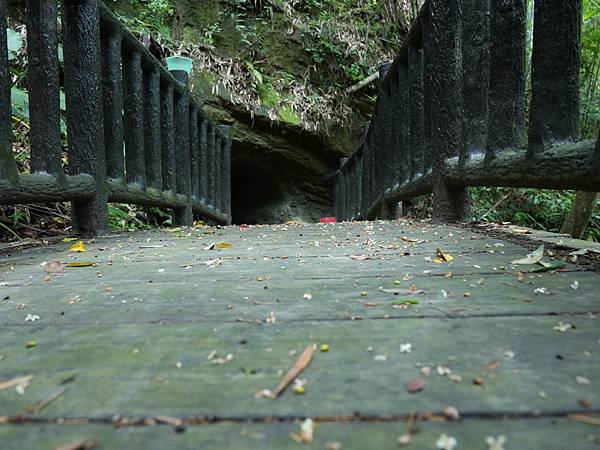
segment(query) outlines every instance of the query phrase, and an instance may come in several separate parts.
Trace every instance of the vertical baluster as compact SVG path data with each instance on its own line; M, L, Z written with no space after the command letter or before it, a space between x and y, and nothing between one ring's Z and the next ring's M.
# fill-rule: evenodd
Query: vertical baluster
M160 190L162 186L161 139L161 122L160 111L161 107L160 76L159 68L150 62L151 65L144 70L144 138L146 178L148 186Z
M363 156L362 173L361 200L361 214L365 220L369 207L369 190L370 184L369 179L371 170L370 169L370 151L368 143L368 135L367 135L361 147L361 152Z
M376 159L377 153L376 139L377 125L377 115L371 122L367 139L368 139L369 157L369 186L368 191L369 195L368 208L372 207L377 199L378 194L377 189L376 178L379 171L377 165L379 159Z
M486 161L493 159L497 151L510 148L523 148L526 142L525 129L525 53L526 31L526 0L492 0L490 81L488 142L486 153Z
M226 215L228 220L227 224L231 224L231 154L232 142L231 127L229 126L223 125L219 127L224 137L224 143L222 151L222 181L221 179L222 187L222 210Z
M353 182L352 175L352 158L348 158L348 159L344 168L345 176L345 197L344 201L345 207L345 221L351 220L351 211L352 207L351 198L351 194Z
M356 153L357 160L356 169L356 180L355 184L356 198L356 204L354 214L355 220L361 214L362 208L362 195L363 173L363 156L362 149L359 149Z
M580 0L535 0L533 51L532 58L532 97L529 124L529 154L531 155L558 142L579 140L581 136L579 118L579 75L582 9Z
M355 192L355 159L354 155L349 159L348 176L347 204L348 206L347 220L349 221L353 220L353 213L355 205L354 190Z
M6 5L4 0L0 0L0 181L16 182L17 178L17 172L12 147L12 123L11 100L11 85L9 67L7 37Z
M28 85L29 89L30 140L31 144L31 172L48 173L57 176L63 176L61 142L58 54L57 19L57 0L42 1L36 0L27 0Z
M126 179L128 183L135 184L145 188L146 181L144 147L144 106L142 60L141 54L137 51L131 50L125 45L123 51L123 64L124 124L124 130L126 173Z
M204 115L201 119L200 132L200 184L199 188L200 192L200 199L203 203L207 204L208 195L209 177L208 150L208 131L209 123L207 118Z
M64 72L67 108L67 126L71 174L89 174L95 178L97 189L96 195L92 200L73 202L73 216L74 230L81 235L94 235L108 230L108 214L107 210L108 190L104 145L100 71L100 38L97 0L62 0L62 11L64 47Z
M424 174L424 104L423 100L424 76L424 64L423 49L412 46L408 46L408 80L410 127L410 141L411 179L417 178Z
M171 81L164 79L161 82L161 149L162 181L164 190L176 191L176 186L175 137L174 114L174 87Z
M109 23L101 22L102 74L104 132L107 175L109 179L124 181L125 167L123 145L124 140L123 131L123 85L121 63L122 34L120 29Z
M222 192L222 182L221 184L222 176L222 137L217 127L215 135L215 159L216 167L215 172L216 174L214 199L215 197L214 205L217 211L222 212L221 196Z
M433 81L432 76L432 53L431 30L431 11L430 4L426 3L424 7L425 8L422 20L423 59L423 126L423 158L424 174L432 170L432 100Z
M398 180L401 184L411 179L413 173L411 157L410 140L410 131L409 86L408 69L407 62L399 62L397 75L398 91L398 120L397 125L399 132L398 139L398 158L400 167Z
M463 163L472 156L484 155L487 142L489 108L490 44L490 0L462 0L463 4L462 25L462 73L463 105L464 111L463 138L464 142L460 152L460 162Z
M342 221L346 221L348 216L347 203L347 177L346 164L349 158L340 158L340 168L339 172L340 176L340 217Z
M188 197L188 203L186 207L175 210L176 224L189 226L193 225L193 216L190 197L191 191L191 167L190 144L190 127L189 122L190 118L189 105L190 98L187 88L188 80L188 76L187 72L181 71L170 71L185 89L175 91L175 109L174 113L175 121L175 141L176 179L177 192Z
M212 122L209 122L208 127L207 161L208 175L207 196L206 201L208 206L214 206L214 196L216 180L215 146L215 128Z
M392 99L394 88L394 82L390 79L385 80L390 70L391 64L387 63L379 66L379 75L380 83L376 108L377 119L375 124L377 147L375 156L377 173L376 178L376 188L378 195L386 189L394 185L394 168L392 162L396 151L394 139L393 106ZM393 78L393 74L391 74L390 78Z
M195 103L192 103L190 107L190 146L191 168L191 195L197 198L199 190L199 142L198 113L198 108Z
M341 178L339 170L335 174L333 181L333 213L337 220L341 222L340 205L340 182Z
M468 216L468 191L464 189L451 189L444 183L443 176L445 161L449 158L458 156L459 150L463 144L463 119L461 50L460 46L461 24L461 0L431 0L431 40L436 43L430 47L432 79L431 106L431 128L435 131L432 137L433 151L433 220L440 222L449 222L463 220Z

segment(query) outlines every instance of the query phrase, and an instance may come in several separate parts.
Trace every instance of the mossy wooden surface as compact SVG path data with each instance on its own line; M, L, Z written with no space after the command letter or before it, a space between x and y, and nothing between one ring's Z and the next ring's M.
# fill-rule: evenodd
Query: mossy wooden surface
M299 425L291 423L266 425L260 424L228 424L189 426L181 433L177 433L169 426L113 428L107 425L67 426L10 426L0 427L0 442L6 442L2 450L44 450L57 448L62 445L88 439L95 441L98 449L162 450L167 449L190 450L207 449L250 450L268 449L287 450L295 449L316 450L326 450L328 444L339 443L343 450L388 449L434 449L441 432L455 437L458 443L457 449L487 450L486 438L504 435L507 441L506 447L522 450L559 449L597 450L598 428L564 419L541 419L502 420L489 420L471 419L456 423L419 422L419 432L413 435L411 444L400 448L396 441L406 428L406 422L318 424L312 443L300 445L291 440L289 434L299 432Z
M588 448L585 433L596 434L596 428L565 419L568 413L590 413L600 404L596 375L600 370L599 332L596 316L600 309L600 276L569 263L560 271L530 273L537 266L518 266L511 263L531 250L456 228L402 222L372 223L215 228L130 234L87 241L84 254L67 251L72 242L0 254L0 381L27 374L35 376L22 396L13 389L0 390L0 415L12 419L28 414L28 408L64 387L66 393L35 415L38 425L0 425L0 442L22 443L21 448L52 448L81 434L95 438L102 448L120 448L128 440L133 448L288 448L299 446L287 436L298 424L220 424L225 421L335 417L339 416L404 417L414 411L439 411L454 405L468 420L461 423L424 423L411 448L434 448L436 433L447 432L470 444L458 448L485 448L486 433L510 436L508 448L566 448L567 436L581 437L579 448ZM313 448L324 448L329 440L343 442L345 448L394 448L405 423L321 424ZM199 416L217 418L217 425L189 426L184 434L176 434L167 426L115 430L107 424L72 427L42 424L72 416L108 422L115 416L150 418L163 415L192 419ZM277 400L256 399L256 391L274 388L301 351L311 342L330 345L330 352L317 354L301 378L307 379L306 394L298 397L289 389ZM41 264L51 260L96 262L96 267L67 268L48 279ZM419 374L422 367L430 367L423 392L409 394L404 385ZM215 350L220 358L232 353L231 362L216 364L208 357ZM435 262L438 247L455 258L449 262ZM437 366L448 367L461 381L437 374ZM382 290L416 289L405 296ZM402 343L412 343L412 353L400 353ZM212 244L230 243L230 248L208 250ZM563 333L556 329L560 322L574 326ZM41 316L36 322L24 322L28 314ZM540 418L516 419L533 413ZM37 346L25 348L32 339Z

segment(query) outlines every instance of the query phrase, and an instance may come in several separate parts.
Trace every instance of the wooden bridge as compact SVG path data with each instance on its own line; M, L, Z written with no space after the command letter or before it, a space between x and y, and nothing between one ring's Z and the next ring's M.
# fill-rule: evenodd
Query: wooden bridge
M581 1L535 1L532 95L527 129L524 67L525 1L430 0L426 2L396 62L382 69L383 80L375 115L364 143L340 168L335 181L335 215L345 223L230 227L230 130L211 121L186 89L186 72L165 70L97 0L63 0L62 10L69 166L66 174L61 165L58 61L57 2L28 1L28 34L32 172L17 174L12 151L5 1L0 2L0 204L72 200L77 240L8 246L0 254L0 449L173 448L242 449L287 448L342 449L396 448L433 449L594 449L600 442L600 360L598 246L560 236L511 227L481 228L442 224L468 218L468 186L479 185L600 190L600 143L580 140L578 119L579 28ZM179 228L123 235L107 235L106 203L112 201L173 208ZM435 223L396 219L409 201L432 191ZM213 226L192 227L194 215L212 222Z

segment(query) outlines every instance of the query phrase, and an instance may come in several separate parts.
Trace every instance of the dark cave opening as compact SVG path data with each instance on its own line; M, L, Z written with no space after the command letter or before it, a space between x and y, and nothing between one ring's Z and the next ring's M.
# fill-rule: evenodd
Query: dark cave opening
M282 172L275 161L271 160L264 156L256 157L238 157L234 154L232 161L232 220L234 224L257 224L276 223L280 222L278 213L286 202L287 194L283 180Z

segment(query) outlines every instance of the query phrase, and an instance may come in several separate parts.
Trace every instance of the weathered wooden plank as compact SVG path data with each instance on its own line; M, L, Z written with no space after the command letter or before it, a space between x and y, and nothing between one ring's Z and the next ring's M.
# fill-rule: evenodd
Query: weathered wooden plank
M94 440L99 448L121 448L146 450L171 448L190 449L202 448L240 450L279 449L326 449L328 444L338 442L343 450L386 449L398 449L397 439L406 429L406 421L385 423L318 423L312 443L300 446L289 438L289 433L299 433L299 423L263 424L236 424L228 423L211 425L187 426L184 431L177 433L169 426L115 428L109 425L66 426L48 425L32 425L0 426L0 440L5 442L4 450L45 450L86 439ZM504 420L468 419L458 423L440 422L418 422L418 432L413 435L409 449L432 449L442 433L455 437L460 448L477 449L486 448L486 437L505 435L507 448L517 448L521 450L561 450L574 447L580 450L597 450L597 434L594 427L566 419L543 419Z
M466 320L430 319L403 321L345 321L257 324L217 324L95 325L60 327L33 324L29 327L5 327L3 334L2 379L31 373L34 378L24 397L12 390L0 391L0 400L4 413L11 416L22 414L27 405L46 398L68 379L68 393L41 412L40 417L84 416L93 417L167 415L234 417L347 415L357 412L366 415L408 414L412 411L439 411L450 404L466 414L489 414L573 411L585 411L578 402L584 399L594 405L600 401L593 374L600 370L600 355L595 349L598 337L596 320L584 317L573 317L568 320L575 328L563 333L553 330L559 321L553 317L511 317L507 318L474 318ZM307 393L301 397L287 391L276 401L255 398L254 393L261 389L275 387L280 377L280 371L288 368L302 349L310 342L327 343L331 350L317 355L302 377L308 380ZM432 375L427 377L424 391L416 395L407 393L404 384L419 374L419 366L432 367ZM436 373L436 366L446 366L463 380L459 383ZM231 352L233 360L220 366L208 359L214 350L222 357ZM412 343L412 353L399 352L399 344ZM576 381L577 375L592 380L589 385ZM25 343L31 340L38 342L36 348L26 348ZM500 367L486 370L485 365L492 362ZM482 377L483 385L474 385L473 379ZM378 361L376 355L386 355L386 361Z

